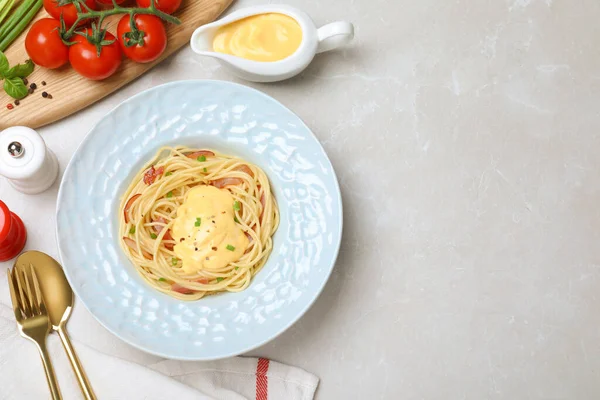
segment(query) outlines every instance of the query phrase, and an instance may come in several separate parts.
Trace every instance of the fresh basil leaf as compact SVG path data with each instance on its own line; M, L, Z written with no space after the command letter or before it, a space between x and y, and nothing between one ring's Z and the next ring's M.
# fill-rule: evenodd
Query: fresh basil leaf
M4 77L5 73L9 70L9 65L8 60L4 54L0 50L0 78Z
M34 68L34 64L31 60L27 60L24 64L19 64L11 68L4 74L6 78L13 78L15 77L24 78L28 76L33 72Z
M16 99L21 99L27 96L28 92L27 86L24 83L22 79L18 77L12 78L6 78L4 82L4 89L7 94L12 97Z

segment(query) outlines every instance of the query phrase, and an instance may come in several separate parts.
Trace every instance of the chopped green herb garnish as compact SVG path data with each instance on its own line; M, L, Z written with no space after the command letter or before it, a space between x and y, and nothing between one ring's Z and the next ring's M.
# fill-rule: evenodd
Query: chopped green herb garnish
M235 247L231 245L228 244L226 247L226 249L230 251L234 251L235 249Z
M220 282L224 280L224 278L220 277L215 278L217 279L217 282Z
M169 282L164 278L159 278L158 280L161 282Z
M157 239L157 235L153 233L151 233L150 236L152 239Z
M241 205L239 201L235 201L234 204L234 210L239 211L241 209Z
M178 259L174 257L172 259L172 265L174 265L174 266L178 264Z
M198 157L197 160L198 161L202 162L206 161L206 156L204 155L202 155Z
M207 168L203 168L203 172L205 173L209 172L207 170Z
M236 266L235 269L236 270L238 270L240 268Z
M201 225L201 218L196 218L195 225L196 227L200 227Z
M166 173L165 176L171 176L172 175L172 171L171 173L170 171Z
M240 222L237 217L234 217L234 221L237 223L239 223Z
M129 232L131 234L135 234L136 230L135 226L132 226Z
M173 192L171 191L167 193L166 197L169 198L173 197Z

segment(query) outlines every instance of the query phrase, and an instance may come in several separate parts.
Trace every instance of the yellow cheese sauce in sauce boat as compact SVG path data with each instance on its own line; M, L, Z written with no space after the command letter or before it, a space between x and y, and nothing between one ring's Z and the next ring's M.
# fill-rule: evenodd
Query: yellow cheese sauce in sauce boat
M287 79L298 74L307 67L317 53L328 51L350 42L354 35L354 28L351 23L342 21L334 22L318 28L307 14L295 8L285 5L274 5L273 4L243 8L218 21L200 27L192 34L191 45L193 51L199 54L216 58L237 76L250 81L261 82L272 82Z

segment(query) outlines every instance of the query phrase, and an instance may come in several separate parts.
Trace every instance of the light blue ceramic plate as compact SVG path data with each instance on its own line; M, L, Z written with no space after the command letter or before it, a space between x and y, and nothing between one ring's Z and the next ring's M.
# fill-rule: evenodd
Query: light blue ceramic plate
M57 232L60 256L67 276L76 294L100 323L123 340L145 351L167 358L190 360L208 360L238 355L263 344L279 335L303 315L321 292L332 270L339 250L342 228L342 204L338 184L331 164L317 139L298 117L271 97L245 86L217 81L181 81L153 88L129 99L110 112L86 137L66 169L58 195ZM182 302L159 292L146 285L122 252L117 241L118 216L120 199L134 174L163 146L177 144L217 149L222 152L242 157L260 166L270 178L281 213L281 224L274 237L274 249L265 266L257 275L248 289L240 293L226 293L191 302Z

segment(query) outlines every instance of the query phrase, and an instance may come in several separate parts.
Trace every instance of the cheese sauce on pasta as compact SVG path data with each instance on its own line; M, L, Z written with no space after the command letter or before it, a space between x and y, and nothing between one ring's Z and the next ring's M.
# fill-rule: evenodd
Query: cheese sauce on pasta
M261 269L272 250L272 237L278 226L280 214L267 177L259 167L244 160L209 150L180 147L164 147L134 178L121 201L119 234L121 247L141 275L149 284L162 292L183 300L197 300L207 295L225 291L236 292L248 287L253 276Z

